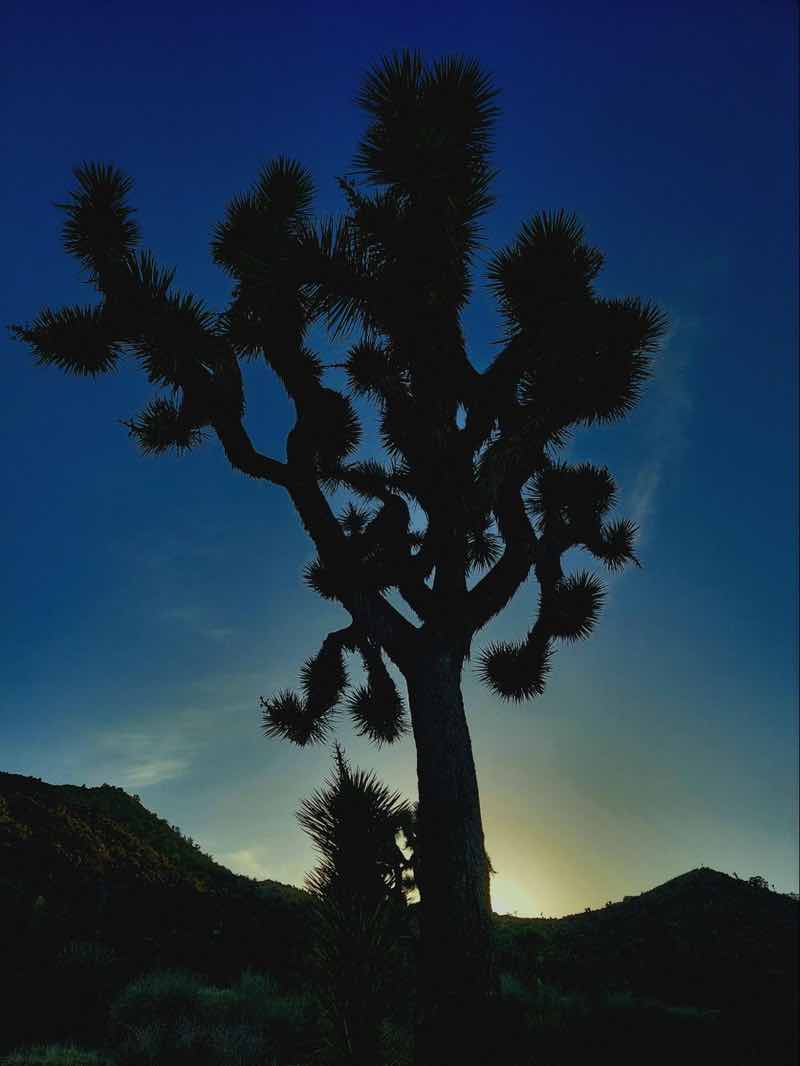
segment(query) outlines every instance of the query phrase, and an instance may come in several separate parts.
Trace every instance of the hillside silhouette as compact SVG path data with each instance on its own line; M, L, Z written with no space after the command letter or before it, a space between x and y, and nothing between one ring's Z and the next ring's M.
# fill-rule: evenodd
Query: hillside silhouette
M293 886L239 876L216 862L188 838L121 788L54 785L30 777L0 772L0 946L10 990L0 1052L18 1044L83 1020L87 1033L99 1028L108 997L138 975L156 970L185 969L218 984L233 983L246 968L267 974L285 988L306 987L312 951L309 894ZM496 943L505 988L524 1003L546 992L565 1015L565 1025L573 1034L588 1025L596 1038L599 1023L611 1025L608 1003L644 1005L656 1027L665 1016L704 1020L704 1039L724 1026L727 1038L756 1058L766 1046L788 1052L797 1042L790 1023L797 1001L798 901L709 868L699 868L637 895L595 910L559 918L523 918L495 915ZM417 905L407 909L412 952L418 934ZM413 958L406 967L409 995L413 994ZM592 1013L602 998L601 1014Z
M578 990L612 986L673 1003L722 1008L754 1000L796 995L796 971L799 903L794 899L707 868L694 869L646 892L598 909L556 919L498 916L496 920L500 937L515 956L520 973L535 971L541 978Z
M202 852L198 846L119 787L52 785L35 778L0 772L0 949L8 989L0 1048L39 1037L43 1028L42 1005L49 997L64 1017L91 1019L96 1004L73 1001L62 988L82 970L102 968L109 990L148 970L184 968L222 983L236 979L247 967L278 974L288 981L299 981L308 951L307 894L294 887L271 881L259 882L233 873Z
M257 889L263 895L273 894L297 902L305 895L301 890L269 880L259 882L233 873L203 852L197 844L143 805L138 797L108 783L98 787L49 784L37 778L0 772L0 857L10 852L15 866L31 887L52 885L56 870L64 877L85 880L100 878L115 882L194 888L197 892L233 893Z

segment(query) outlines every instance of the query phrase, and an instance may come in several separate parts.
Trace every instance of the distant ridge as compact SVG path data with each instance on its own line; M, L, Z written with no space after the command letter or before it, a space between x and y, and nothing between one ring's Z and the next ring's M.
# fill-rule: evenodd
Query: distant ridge
M55 866L68 865L75 875L137 881L157 885L190 886L200 891L228 892L245 887L279 890L298 903L308 898L301 888L268 879L259 881L234 873L212 858L178 828L145 807L138 797L115 785L91 786L47 783L39 778L0 771L0 873L12 864L18 873L27 853L36 852L36 872L42 874L44 854L49 853ZM796 921L797 905L790 897L753 887L750 883L704 866L677 876L653 888L597 910L589 910L555 919L501 915L497 919L511 923L574 924L605 915L605 921L656 909L664 912L691 904L705 907L716 901L729 909L734 904L776 913L782 909L788 922Z
M504 948L522 969L560 986L581 989L612 987L674 1003L730 1010L770 998L776 1003L796 1002L799 904L796 899L704 867L691 870L649 890L599 908L555 919L497 916L497 925Z
M190 887L202 892L230 892L259 885L302 898L306 896L300 889L274 881L257 882L234 873L203 852L196 843L164 819L147 809L137 797L116 786L105 784L95 787L50 784L34 777L0 772L0 875L5 865L34 878L46 875L46 855L50 857L54 868L79 877L176 887Z

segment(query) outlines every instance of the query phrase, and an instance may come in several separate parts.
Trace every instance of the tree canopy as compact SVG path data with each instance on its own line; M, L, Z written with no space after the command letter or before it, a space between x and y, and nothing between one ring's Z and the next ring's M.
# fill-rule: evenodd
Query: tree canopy
M487 280L506 322L500 350L480 373L468 356L459 316L472 293L481 217L492 204L490 155L497 91L476 62L456 57L427 64L408 51L388 58L367 75L357 99L369 122L355 152L353 174L338 181L347 205L342 218L313 220L313 178L299 163L281 157L264 167L251 190L231 200L211 239L211 257L233 280L232 300L223 312L212 311L198 296L174 289L175 271L161 266L145 247L129 197L133 180L111 164L86 163L75 169L77 185L65 204L64 246L83 266L100 299L92 305L43 310L31 325L11 327L42 362L88 377L111 371L122 356L133 356L157 391L148 405L125 424L144 453L192 450L213 431L234 468L287 489L319 552L305 578L320 595L343 604L353 624L332 634L303 668L299 693L283 692L262 701L265 730L303 744L327 737L337 708L346 707L360 732L378 742L395 740L406 729L405 710L382 654L406 671L422 638L446 640L468 655L473 635L502 610L533 569L541 589L530 627L518 642L490 644L477 659L483 680L504 699L526 700L542 693L556 641L585 638L597 620L604 588L592 573L563 574L561 560L566 550L579 545L612 571L635 560L633 523L607 517L616 500L615 482L606 467L558 461L574 427L620 420L635 403L666 322L658 308L636 298L606 299L594 290L604 255L589 244L577 216L563 212L537 214L523 224L516 241L490 258ZM248 435L240 360L263 358L276 374L297 412L283 459L261 454ZM326 385L325 365L307 342L315 321L354 340L346 356L347 392ZM362 436L352 397L369 397L377 413L385 459L353 458ZM348 695L343 652L359 652L368 682ZM337 488L351 495L343 513L335 514L328 497ZM400 593L417 623L388 602L392 588ZM425 517L419 529L411 529L411 511Z

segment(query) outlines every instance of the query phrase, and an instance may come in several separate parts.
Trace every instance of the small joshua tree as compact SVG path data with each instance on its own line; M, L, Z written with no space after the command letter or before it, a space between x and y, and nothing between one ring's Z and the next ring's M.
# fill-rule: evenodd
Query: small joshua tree
M397 999L397 982L400 978L399 951L407 933L405 915L407 857L398 844L398 837L412 815L411 807L377 780L374 774L352 769L336 744L333 774L323 787L302 803L297 819L311 837L322 860L305 882L315 901L315 943L318 985L326 1031L326 1049L332 1060L352 1066L376 1066L381 1060L381 1024Z
M315 590L344 607L351 623L329 635L303 669L300 693L284 692L262 701L266 733L302 744L325 739L340 708L350 713L359 731L379 743L395 741L407 728L405 707L386 664L387 657L405 678L416 750L424 859L418 1062L431 1066L444 1039L463 1063L477 1060L483 1008L494 990L489 879L476 776L461 690L461 673L476 634L504 608L533 571L540 587L530 626L519 642L491 644L476 658L483 681L504 700L529 700L542 693L556 645L589 636L598 616L604 589L591 573L564 574L560 559L570 548L581 546L612 571L634 560L634 526L608 517L615 500L615 484L607 468L557 459L573 428L620 420L633 408L666 322L658 309L635 298L602 299L593 287L604 260L574 216L562 213L535 215L491 262L487 277L507 323L501 347L482 372L469 359L459 317L471 293L480 218L492 203L489 155L496 93L476 63L455 57L429 65L405 52L368 73L357 101L369 120L355 157L355 179L340 180L348 211L339 221L312 222L312 178L299 164L280 159L266 167L250 192L233 200L211 241L213 260L233 278L232 302L220 315L172 288L173 274L137 247L140 233L127 199L132 182L113 166L89 164L76 169L78 185L65 207L65 248L83 264L101 299L94 306L42 311L33 325L12 327L42 363L90 376L112 370L123 352L134 356L157 391L149 405L127 425L144 452L187 451L213 433L234 469L287 491L319 554L305 576ZM243 423L245 397L239 360L263 358L281 382L297 415L282 460L258 451ZM356 333L345 363L350 394L373 401L386 460L353 460L361 428L349 396L326 383L323 364L307 345L308 327L317 319L339 334ZM366 671L366 684L349 694L344 653L359 655ZM334 489L350 494L350 503L337 515L329 498ZM397 591L409 608L403 612L386 596ZM410 504L423 518L411 528Z

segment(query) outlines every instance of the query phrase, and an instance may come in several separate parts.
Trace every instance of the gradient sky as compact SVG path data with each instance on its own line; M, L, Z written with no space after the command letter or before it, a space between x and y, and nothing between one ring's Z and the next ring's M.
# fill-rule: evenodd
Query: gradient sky
M591 640L558 652L547 694L531 705L504 705L465 671L465 692L478 768L496 910L561 915L645 889L699 865L764 876L782 891L797 890L797 14L790 0L646 4L448 3L308 4L219 5L11 4L0 24L5 163L1 172L5 258L0 296L3 323L31 321L40 308L87 300L78 265L60 250L58 202L72 185L71 166L83 160L112 161L132 176L145 245L178 270L176 282L223 308L230 285L208 256L210 233L229 199L252 184L261 165L278 154L296 157L315 175L320 214L343 208L334 178L348 171L363 119L352 103L364 70L394 48L474 55L496 78L502 110L496 133L497 205L486 219L486 258L540 208L576 210L607 257L601 292L654 298L669 312L672 331L644 400L627 423L579 436L569 455L608 464L621 485L621 512L641 523L643 567L613 580L602 621ZM0 654L0 768L56 782L122 785L236 871L301 884L315 857L293 814L331 766L329 748L303 750L261 736L257 696L295 684L299 665L346 616L311 593L299 579L311 547L281 490L232 472L215 442L184 458L142 458L117 422L139 411L151 391L133 367L93 382L33 366L27 348L4 337L0 472L8 512L0 530L5 585ZM279 455L291 412L266 368L250 367L248 425L261 449ZM377 751L342 725L339 735L352 759L411 796L416 792L412 742ZM493 303L480 286L465 319L470 354L483 367L501 330ZM535 591L527 587L483 636L518 638L531 622Z

